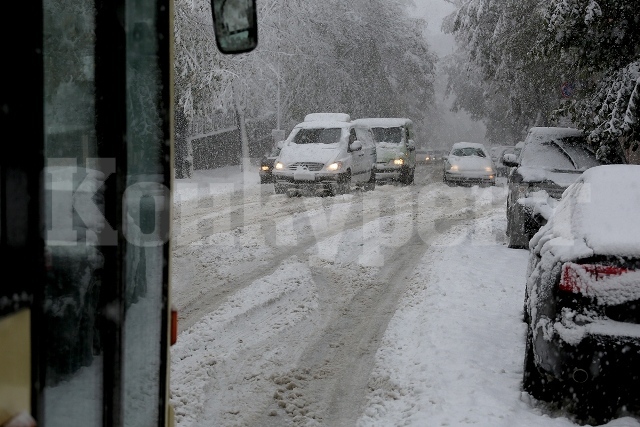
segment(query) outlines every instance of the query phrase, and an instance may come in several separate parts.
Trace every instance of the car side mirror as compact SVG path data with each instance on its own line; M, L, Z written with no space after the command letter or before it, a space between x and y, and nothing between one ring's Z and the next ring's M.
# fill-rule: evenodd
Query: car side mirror
M502 161L503 165L507 166L508 167L515 167L519 166L516 155L508 153L503 156Z
M363 146L362 145L361 141L357 140L356 140L349 146L349 150L352 151L356 151L361 150Z
M276 143L276 147L279 149L282 149L284 145L285 140L281 140Z
M223 53L228 54L242 53L252 51L257 46L258 40L257 13L256 0L211 0L211 5L215 37L218 50Z
M409 150L415 150L415 144L413 140L411 138L409 141L408 139L408 143L407 146Z

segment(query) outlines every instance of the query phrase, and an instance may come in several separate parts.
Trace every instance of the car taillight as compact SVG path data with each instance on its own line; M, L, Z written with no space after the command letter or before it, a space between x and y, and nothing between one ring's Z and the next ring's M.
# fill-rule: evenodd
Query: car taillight
M563 265L559 287L560 290L570 292L586 294L591 294L594 287L598 287L598 282L603 283L614 276L619 276L632 271L626 268L622 267L606 265L588 264L579 264L568 262Z

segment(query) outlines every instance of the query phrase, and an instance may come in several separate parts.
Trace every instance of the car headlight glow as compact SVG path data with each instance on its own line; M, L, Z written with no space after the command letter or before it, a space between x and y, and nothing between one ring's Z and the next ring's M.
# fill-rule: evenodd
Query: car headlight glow
M394 159L393 162L394 165L403 165L404 163L404 159Z
M280 162L277 162L275 165L275 169L280 170L284 169L284 164Z
M486 167L485 170L487 172L489 172L493 173L493 168L491 167Z
M270 169L269 166L263 165L262 167L261 165L261 170L266 171L268 171Z
M336 162L332 163L327 166L327 170L332 171L336 171L340 169L342 165L342 163L340 162Z
M450 165L449 170L452 171L458 171L458 165Z

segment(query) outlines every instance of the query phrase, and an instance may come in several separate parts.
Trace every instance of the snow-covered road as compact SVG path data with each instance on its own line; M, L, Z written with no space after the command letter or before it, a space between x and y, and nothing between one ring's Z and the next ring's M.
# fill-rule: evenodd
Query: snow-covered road
M190 181L178 181L175 201L172 299L180 313L180 336L172 349L171 394L178 426L454 426L472 424L483 426L572 426L570 416L533 403L520 390L525 329L521 319L527 252L505 248L505 188L451 188L441 184L439 165L421 167L413 187L379 186L375 191L328 198L292 198L273 194L272 186L258 184L257 173L238 174L231 170L202 173ZM640 426L634 418L626 417L608 423L612 426Z

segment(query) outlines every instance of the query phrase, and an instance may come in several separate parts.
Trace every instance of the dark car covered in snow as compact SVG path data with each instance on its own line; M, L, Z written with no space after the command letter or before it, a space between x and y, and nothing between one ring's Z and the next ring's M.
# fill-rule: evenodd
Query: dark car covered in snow
M524 318L527 325L523 386L536 399L565 403L580 416L590 415L599 423L615 415L620 408L637 409L640 402L640 288L640 223L637 216L640 203L640 165L606 165L592 168L585 172L566 191L549 220L532 239L525 295Z
M517 159L513 153L503 156L503 165L515 168L509 173L508 182L507 213L507 228L506 233L509 237L509 248L527 248L531 238L539 229L546 219L535 214L537 206L548 197L560 199L565 189L574 182L587 169L602 164L588 145L582 131L573 128L551 127L534 127L529 130L522 149Z

